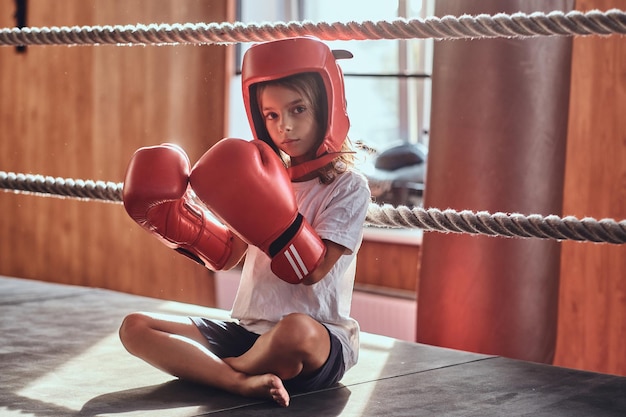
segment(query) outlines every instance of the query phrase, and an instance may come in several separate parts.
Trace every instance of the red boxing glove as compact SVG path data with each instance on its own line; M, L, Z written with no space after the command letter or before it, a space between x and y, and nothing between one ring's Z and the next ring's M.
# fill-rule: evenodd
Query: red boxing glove
M176 145L166 144L158 146L141 148L132 156L126 173L123 191L123 201L126 211L135 222L153 234L167 246L214 270L222 269L230 256L233 235L225 226L211 222L208 210L194 202L188 189L190 162L184 151Z
M223 139L206 152L194 166L190 176L191 188L210 210L247 243L257 246L272 258L271 269L278 277L287 282L295 284L306 278L317 268L326 252L326 246L311 226L299 212L289 177L281 160L267 144L259 140L248 141L240 139Z

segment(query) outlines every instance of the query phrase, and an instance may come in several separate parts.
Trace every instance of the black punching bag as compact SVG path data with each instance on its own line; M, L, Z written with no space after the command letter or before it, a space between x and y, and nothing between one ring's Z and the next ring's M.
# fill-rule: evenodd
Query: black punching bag
M569 97L572 37L538 37L522 39L444 40L435 42L432 83L432 104L428 167L424 206L447 209L534 214L561 214L562 205ZM424 235L418 298L417 341L422 343L531 361L549 363L553 360L556 340L560 262L560 244L553 240L494 237L431 232ZM488 14L561 10L565 13L573 8L575 1L537 0L437 0L436 16Z

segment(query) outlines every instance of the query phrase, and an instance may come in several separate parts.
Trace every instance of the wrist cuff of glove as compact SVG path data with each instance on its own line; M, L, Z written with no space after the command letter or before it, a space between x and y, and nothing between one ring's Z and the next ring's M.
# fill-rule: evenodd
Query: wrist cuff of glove
M305 220L301 214L298 214L297 218L286 232L274 242L270 245L269 254L272 259L271 266L272 272L285 281L294 284L299 283L308 276L319 266L327 248L310 224Z

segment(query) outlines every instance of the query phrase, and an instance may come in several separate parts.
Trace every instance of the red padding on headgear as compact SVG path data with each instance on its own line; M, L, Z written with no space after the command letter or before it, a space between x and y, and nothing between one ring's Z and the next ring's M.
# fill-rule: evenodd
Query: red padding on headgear
M350 124L346 109L345 91L342 72L336 61L332 51L325 43L313 37L303 37L290 38L253 45L244 56L242 68L242 88L244 103L251 128L255 139L265 139L260 136L256 126L254 113L260 111L251 104L257 101L251 99L251 86L260 82L275 80L304 72L312 72L320 75L325 86L328 103L328 122L323 141L316 153L317 157L330 153L340 152L347 135ZM306 171L310 172L322 166L316 168L307 168ZM304 175L301 168L298 176ZM310 167L314 167L319 164L311 164Z

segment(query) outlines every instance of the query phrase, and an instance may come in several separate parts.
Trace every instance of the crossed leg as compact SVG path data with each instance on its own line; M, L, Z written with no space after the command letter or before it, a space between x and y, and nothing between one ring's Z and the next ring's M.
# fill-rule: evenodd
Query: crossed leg
M283 385L282 380L292 378L300 374L306 375L318 369L325 363L330 351L330 340L325 327L307 315L297 313L286 316L272 329L259 337L251 349L239 357L220 359L209 350L207 341L189 318L152 313L133 313L125 318L120 329L120 339L127 350L155 367L180 378L194 381L244 396L270 398L282 406L289 406L289 395Z

